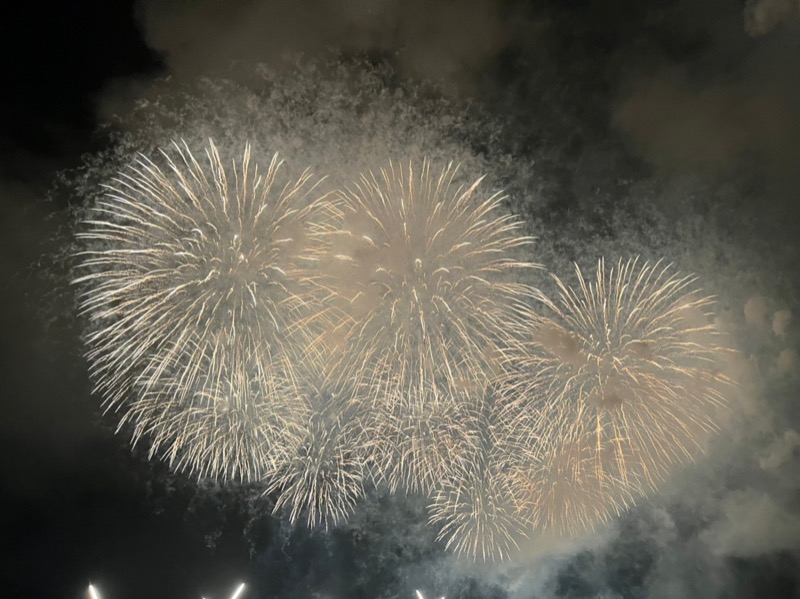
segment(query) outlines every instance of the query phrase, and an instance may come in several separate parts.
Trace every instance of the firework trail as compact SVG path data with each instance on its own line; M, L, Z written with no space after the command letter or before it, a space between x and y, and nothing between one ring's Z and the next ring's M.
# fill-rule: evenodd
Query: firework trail
M364 175L356 185L341 193L344 225L333 250L330 268L337 276L331 287L351 320L348 328L341 336L346 361L341 369L347 377L355 379L371 400L378 437L404 439L405 447L391 441L383 445L388 454L376 460L383 467L392 488L429 492L432 480L448 467L448 439L464 436L455 403L473 388L481 388L494 377L505 351L527 320L518 306L536 291L512 280L515 275L536 265L514 258L514 252L532 241L520 234L521 224L500 209L501 195L481 196L479 179L470 185L456 185L457 168L449 165L437 173L426 160L417 170L390 164L377 175Z
M695 277L675 274L669 265L641 263L634 258L608 269L600 259L594 281L587 281L577 267L578 289L572 289L554 277L559 297L533 326L533 336L519 360L523 375L516 388L527 405L527 422L521 429L531 433L530 443L537 446L528 480L529 499L535 510L532 525L561 534L588 530L634 503L636 498L654 489L679 464L693 459L704 447L714 430L717 413L725 404L723 393L730 382L720 371L724 350L721 337L710 321L711 298L702 296L695 286Z
M315 190L307 173L281 187L277 182L280 164L275 155L264 174L251 164L251 148L246 144L241 161L226 168L214 143L209 142L203 165L185 145L173 144L172 153L162 152L163 167L142 156L110 184L78 235L86 247L80 254L80 308L91 324L87 339L91 375L108 408L122 411L122 422L134 421L134 441L146 434L153 439L152 452L163 453L174 466L206 476L252 480L261 479L270 469L274 450L286 444L281 436L293 431L292 411L284 404L296 382L293 371L295 348L314 344L315 323L326 317L318 302L317 268L331 204L310 195Z

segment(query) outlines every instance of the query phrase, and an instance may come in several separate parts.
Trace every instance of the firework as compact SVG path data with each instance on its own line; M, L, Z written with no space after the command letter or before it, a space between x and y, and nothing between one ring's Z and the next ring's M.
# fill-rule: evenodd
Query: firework
M524 424L519 404L502 387L488 386L482 394L475 393L469 403L467 422L472 433L468 444L463 444L457 451L461 459L455 460L432 494L429 522L440 527L438 538L457 554L484 561L506 559L519 547L518 543L526 537L530 518L525 496L521 493L525 488L518 480L522 473L518 467L518 456L525 453L525 448L517 445L523 437L519 433L519 427Z
M297 416L302 405L287 377L273 369L265 370L260 356L240 356L233 345L229 350L230 356L210 356L199 350L192 357L198 369L191 396L185 392L185 375L159 376L157 389L151 384L141 389L137 384L138 399L133 402L121 419L121 423L132 422L134 445L144 437L150 439L149 456L162 455L174 468L202 477L220 477L244 481L263 481L272 478L291 444L302 434L301 423Z
M636 498L654 489L676 465L690 460L702 450L715 428L715 418L725 403L723 392L729 381L719 370L724 349L708 312L713 301L696 290L694 276L681 276L662 263L621 262L608 270L600 259L594 281L587 281L577 267L578 289L572 289L554 277L559 297L533 325L533 337L518 361L524 376L518 388L527 404L525 429L530 435L528 446L538 446L530 461L529 500L536 509L532 524L559 533L573 533L591 528L632 504Z
M385 465L398 458L403 462L387 468L397 471L391 475L393 487L402 482L407 491L426 490L445 465L441 459L445 446L420 449L427 439L462 435L454 421L459 411L452 404L472 388L481 387L495 375L503 354L525 322L517 307L534 291L512 280L519 272L536 265L514 258L514 252L532 241L520 234L521 223L501 210L502 195L481 196L479 179L470 185L455 184L458 168L449 165L437 173L426 160L416 171L411 163L406 169L391 164L377 175L369 174L341 195L345 223L332 252L331 269L337 275L330 285L351 320L341 339L347 357L341 371L358 382L372 400L379 430L409 441L407 449L388 443L389 455L377 461Z
M206 476L258 480L272 467L267 457L284 441L273 438L276 431L292 429L291 410L280 404L295 384L293 357L313 342L315 324L326 315L317 300L319 293L315 275L331 203L310 195L314 190L308 172L280 187L277 154L263 173L251 163L251 148L246 144L241 161L226 168L214 143L210 141L202 164L184 143L161 155L163 167L143 156L116 178L96 204L79 237L85 245L79 267L87 272L75 280L81 286L80 305L89 322L87 355L92 376L109 409L122 410L122 422L134 422L134 440L146 434L153 438L153 451L165 454L174 465Z
M473 442L474 431L470 424L469 414L464 404L454 401L426 401L413 397L395 399L384 408L377 410L368 422L375 440L375 453L376 479L381 483L386 483L391 492L403 491L408 493L428 495L441 480L450 476L455 467L466 468L464 462L471 458L464 452Z
M231 595L231 599L238 599L241 595L243 592L245 588L245 583L240 583L240 584L234 592L232 596Z
M327 530L344 522L364 495L370 457L373 451L373 441L366 433L362 422L366 412L353 398L353 392L329 380L310 376L300 389L304 404L295 414L303 423L300 435L287 445L289 452L280 464L274 481L266 492L279 491L275 510L288 509L290 521L294 523L303 517L309 528L321 527Z
M155 162L141 156L109 186L80 233L80 306L88 321L87 355L97 392L132 430L134 444L148 438L151 456L162 456L175 468L198 476L259 482L292 521L327 529L346 520L371 483L429 498L430 518L448 548L475 560L506 559L534 529L574 535L622 511L706 447L729 380L720 373L721 337L710 323L711 300L696 289L694 277L675 274L669 266L628 261L607 270L602 259L591 281L578 268L574 290L554 276L558 296L552 302L519 279L533 264L515 256L530 241L515 218L501 210L501 195L481 195L480 182L459 185L457 167L390 166L335 194L320 194L307 173L281 186L277 155L262 174L251 162L250 147L228 168L211 141L203 162L178 143ZM533 313L530 299L538 301L543 313Z
M497 472L492 469L501 467L490 459L484 459L478 464L455 471L443 486L433 494L430 510L429 523L440 527L438 539L444 541L448 549L474 560L491 561L508 559L511 554L519 548L518 543L527 536L528 519L518 499L519 494L514 485L514 480L501 471Z

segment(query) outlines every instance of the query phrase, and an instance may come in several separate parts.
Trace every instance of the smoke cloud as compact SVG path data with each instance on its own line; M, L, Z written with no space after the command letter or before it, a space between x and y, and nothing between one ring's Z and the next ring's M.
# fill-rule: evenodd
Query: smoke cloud
M402 76L445 81L456 86L469 85L485 65L505 47L514 32L514 21L501 4L490 0L473 0L456 6L449 2L418 0L355 0L271 2L204 0L197 2L176 1L162 2L145 0L139 4L138 13L148 43L165 57L171 73L178 77L187 77L227 68L232 61L272 62L289 52L316 58L332 49L345 53L364 52L379 56L395 56Z
M796 0L747 0L745 5L744 16L745 29L749 35L756 36L768 34L782 23L790 19L800 6Z

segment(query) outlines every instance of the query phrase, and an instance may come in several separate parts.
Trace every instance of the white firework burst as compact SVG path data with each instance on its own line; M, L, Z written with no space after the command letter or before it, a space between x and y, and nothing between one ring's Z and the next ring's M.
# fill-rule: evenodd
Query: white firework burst
M280 186L278 156L260 173L246 145L241 158L227 166L211 141L203 161L179 143L154 161L141 157L109 185L80 232L80 308L88 322L87 357L97 392L132 430L134 443L149 439L151 456L162 456L175 468L198 476L260 482L292 520L327 529L345 521L372 482L429 498L430 520L449 549L475 560L506 559L533 530L572 535L620 513L706 447L730 382L720 367L726 349L710 318L711 300L696 289L694 276L681 276L662 263L619 262L609 270L602 259L592 280L578 269L575 289L554 277L558 297L552 302L518 278L536 265L515 256L531 239L521 234L521 223L501 209L503 196L481 194L480 183L458 184L458 167L390 166L335 194L320 194L307 173ZM543 314L533 313L530 300L540 301Z
M368 424L375 441L375 478L380 483L386 483L391 492L401 491L406 493L427 495L444 479L450 476L459 463L469 459L464 450L474 443L475 432L470 425L470 415L466 406L456 401L440 401L430 398L426 401L416 397L402 397L388 402L386 406L374 410ZM461 470L467 466L461 463Z
M304 518L308 528L322 527L327 530L346 521L358 502L365 494L365 483L368 479L370 459L373 453L373 439L367 435L363 423L366 410L354 402L352 390L344 388L332 381L311 377L311 381L301 384L302 408L295 411L295 417L301 420L300 434L287 444L288 452L283 455L273 482L265 492L278 492L275 510L287 509L292 523Z
M281 460L302 432L301 422L297 417L302 404L296 395L294 387L282 372L264 371L260 356L240 356L232 349L232 357L209 356L200 351L191 358L198 370L194 383L187 386L185 368L169 369L174 374L158 376L157 386L142 384L133 386L136 397L121 419L121 424L132 422L134 445L144 437L150 440L149 457L162 456L174 468L197 476L245 481L266 481L275 476Z
M252 163L251 147L246 144L240 162L226 166L213 142L209 142L205 161L198 160L184 143L160 154L163 167L141 155L130 168L120 173L91 211L91 215L78 235L86 247L80 254L80 306L89 323L87 356L92 376L109 409L122 410L124 420L134 420L136 439L146 432L177 466L205 475L255 480L270 468L263 462L273 432L291 424L291 411L279 407L286 390L294 385L294 357L315 341L316 323L327 316L320 303L317 268L333 207L324 197L315 196L308 172L282 186L277 183L280 165L276 154L264 173Z

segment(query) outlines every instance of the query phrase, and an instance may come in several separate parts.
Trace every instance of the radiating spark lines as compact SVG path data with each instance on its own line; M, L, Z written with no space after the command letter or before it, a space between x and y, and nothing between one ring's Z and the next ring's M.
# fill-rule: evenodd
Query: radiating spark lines
M135 420L134 440L146 434L153 439L152 452L163 454L175 467L211 477L259 480L270 470L270 455L283 444L275 432L292 428L291 393L295 352L312 341L315 322L323 318L315 265L321 253L330 203L315 193L308 173L282 185L278 183L280 163L275 155L264 173L251 164L251 148L246 145L241 160L227 168L212 141L202 164L183 143L162 154L163 167L142 156L110 185L78 236L87 248L80 253L80 305L90 324L87 339L91 375L108 408L122 411L122 421Z

